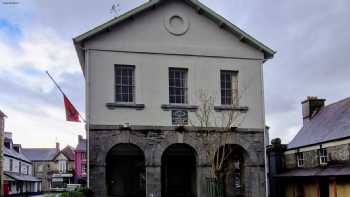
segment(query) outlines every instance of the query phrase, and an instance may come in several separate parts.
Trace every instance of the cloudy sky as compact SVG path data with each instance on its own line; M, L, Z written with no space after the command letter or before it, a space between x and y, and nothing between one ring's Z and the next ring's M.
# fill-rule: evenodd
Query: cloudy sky
M6 127L7 131L13 132L15 143L20 143L25 147L53 147L57 139L63 144L77 145L77 135L85 133L83 124L66 122L64 112L62 97L45 74L44 70L49 70L82 114L84 114L84 81L72 42L72 38L113 17L115 13L110 12L111 5L116 4L118 13L120 14L142 4L145 0L49 0L0 0L0 109L7 114ZM279 137L286 143L290 141L302 125L300 102L307 96L318 96L327 99L327 103L335 102L349 96L350 84L350 66L346 59L350 54L350 28L349 24L350 12L350 1L346 0L287 0L283 1L269 0L262 1L258 0L200 0L205 4L253 36L278 52L273 59L264 64L265 93L267 124L271 127L270 138Z

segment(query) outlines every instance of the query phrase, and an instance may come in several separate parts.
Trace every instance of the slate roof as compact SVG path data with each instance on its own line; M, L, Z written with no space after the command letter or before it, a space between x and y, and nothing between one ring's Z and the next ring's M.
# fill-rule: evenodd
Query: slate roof
M23 148L22 151L31 161L49 161L53 159L57 153L57 152L56 148Z
M181 0L200 13L216 23L221 27L227 29L243 41L259 50L263 52L266 59L272 58L276 52L251 36L218 14L197 0ZM151 0L139 6L132 10L114 18L92 29L87 32L80 35L73 39L81 64L83 71L84 69L84 59L82 58L82 54L81 43L85 40L89 39L94 36L102 32L107 30L116 25L143 12L151 9L163 2L166 2L166 0Z
M82 139L80 140L79 141L79 142L76 148L77 151L86 151L86 144L87 146L86 141L87 143L86 139Z
M290 170L286 172L276 175L276 177L286 178L293 177L317 177L336 176L350 176L350 165L348 164L339 164L335 165L330 165L326 167L305 168L301 168Z
M13 179L21 181L37 182L41 182L41 179L38 178L30 175L21 174L13 172L4 172L5 175Z
M300 147L306 146L339 139L350 137L350 97L342 100L324 107L320 111L318 114L305 124L294 138L288 145L288 149L294 149Z
M31 160L24 155L23 152L21 153L16 152L14 149L10 149L5 146L4 147L4 154L5 156L9 156L15 158L25 161L29 163L31 163Z
M69 160L74 161L75 159L75 155L74 148L68 145L69 146L67 146L61 151Z

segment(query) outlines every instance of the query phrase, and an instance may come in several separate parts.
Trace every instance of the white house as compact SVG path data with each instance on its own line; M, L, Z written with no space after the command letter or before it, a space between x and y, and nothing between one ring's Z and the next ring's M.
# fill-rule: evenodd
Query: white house
M20 144L13 144L12 137L12 133L6 132L5 131L4 150L4 191L10 195L29 195L41 193L41 180L38 178L32 175L32 164L30 160L26 158L22 152L22 148Z
M231 169L228 164L220 170L220 178L224 183L226 196L240 195L265 197L264 138L265 127L263 83L263 63L274 56L275 52L196 0L152 0L75 38L74 42L86 81L86 103L89 156L89 183L96 196L112 196L116 195L139 196L206 196L209 185L206 178L210 178L211 163L207 153L214 149L218 151L227 147L235 147L229 160L236 163L239 169ZM210 119L204 124L200 120L204 110L203 100L210 100ZM211 141L208 146L202 130L211 130L209 137ZM231 114L238 114L233 122Z

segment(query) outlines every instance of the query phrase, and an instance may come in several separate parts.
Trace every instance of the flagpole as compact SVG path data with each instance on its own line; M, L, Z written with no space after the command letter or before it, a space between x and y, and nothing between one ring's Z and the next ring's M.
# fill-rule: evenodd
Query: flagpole
M50 75L48 71L45 71L46 73L55 85L60 92L65 96L66 96L62 89L61 88L51 75ZM80 118L85 122L86 122L84 118L83 118L81 114L77 109Z

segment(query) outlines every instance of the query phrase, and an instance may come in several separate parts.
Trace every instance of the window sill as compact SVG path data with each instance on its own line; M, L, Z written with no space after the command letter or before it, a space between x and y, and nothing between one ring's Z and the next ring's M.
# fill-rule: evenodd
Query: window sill
M138 110L141 110L145 108L145 105L143 104L127 103L119 103L113 102L115 103L106 103L106 106L107 108L112 110L118 108L130 108Z
M236 106L226 105L222 105L220 106L214 106L214 110L217 111L237 111L246 112L248 111L248 107L246 106Z
M162 107L161 108L166 111L173 110L183 110L196 111L198 108L199 107L195 105L179 104L164 104L160 106Z

